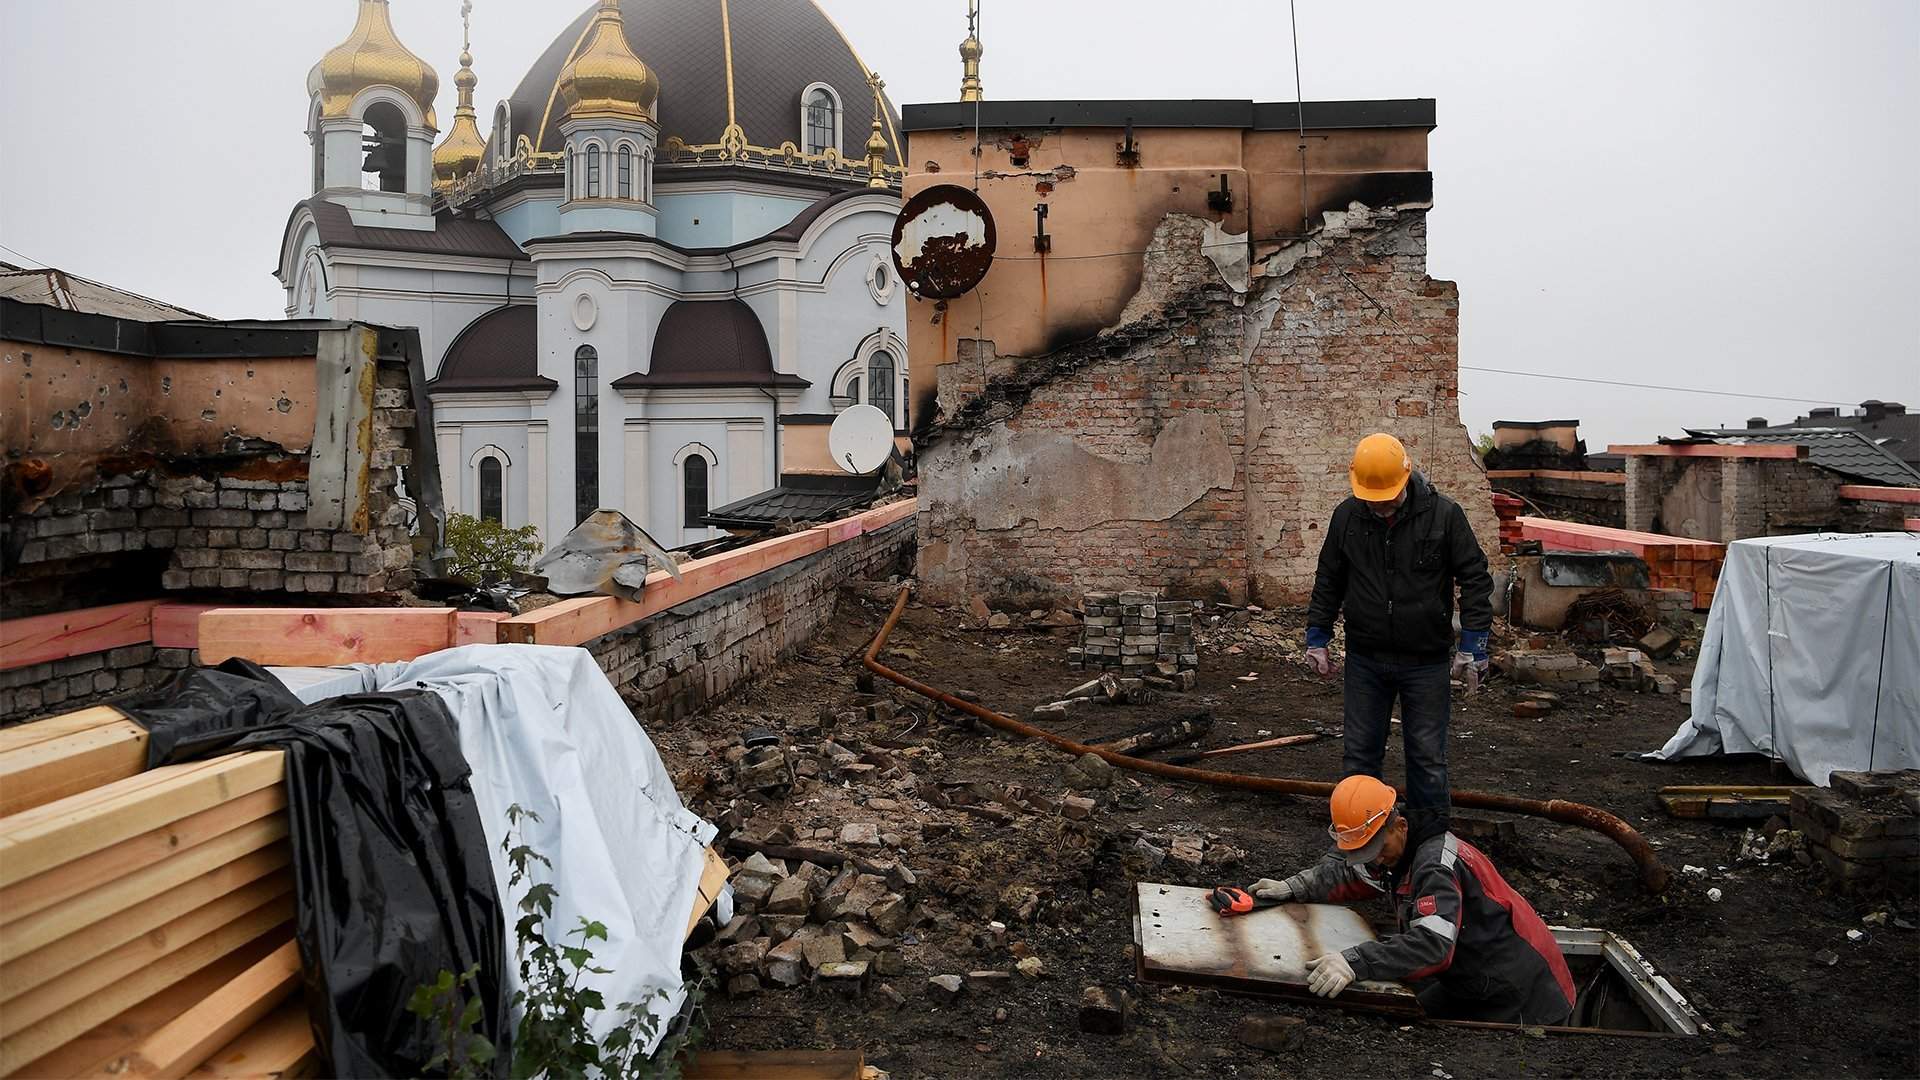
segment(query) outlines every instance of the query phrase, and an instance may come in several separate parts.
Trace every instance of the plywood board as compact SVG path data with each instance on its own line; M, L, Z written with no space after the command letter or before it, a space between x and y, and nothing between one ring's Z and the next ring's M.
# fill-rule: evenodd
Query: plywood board
M349 608L327 609L272 608L214 608L201 614L199 625L200 663L211 666L237 655L264 665L313 666L407 661L455 645L459 613L451 608Z
M146 600L4 621L0 621L0 670L10 670L73 656L85 655L149 641L151 634L151 614L158 601Z
M1142 981L1217 987L1308 999L1306 962L1376 937L1364 919L1349 907L1321 904L1284 904L1224 919L1212 910L1204 888L1142 882L1136 884L1134 920L1137 974ZM1418 1014L1420 1009L1413 993L1395 982L1359 981L1341 995L1341 1005Z

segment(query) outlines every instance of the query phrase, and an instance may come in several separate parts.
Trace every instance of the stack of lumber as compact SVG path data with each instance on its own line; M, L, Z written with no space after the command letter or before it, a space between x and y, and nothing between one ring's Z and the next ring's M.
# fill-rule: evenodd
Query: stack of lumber
M1522 528L1519 522L1525 503L1520 499L1510 495L1495 493L1492 498L1499 528L1499 539L1501 551L1510 554L1515 550L1519 541L1523 539Z
M1686 591L1693 594L1695 610L1709 609L1726 549L1720 544L1694 539L1532 517L1519 518L1523 538L1539 540L1547 551L1623 551L1639 556L1647 565L1651 588Z
M292 937L293 899L281 752L259 751L143 771L146 734L114 709L100 707L0 731L0 1016L0 1076L51 1077L110 1075L158 1077L310 1074L318 1065L306 1011L297 994L301 966Z

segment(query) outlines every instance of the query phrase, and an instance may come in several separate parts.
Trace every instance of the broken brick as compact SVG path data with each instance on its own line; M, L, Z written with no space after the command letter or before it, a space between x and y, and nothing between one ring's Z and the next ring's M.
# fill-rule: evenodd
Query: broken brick
M1129 1010L1127 998L1123 994L1101 986L1085 986L1082 994L1078 1018L1080 1030L1092 1034L1115 1035L1125 1034L1128 1026Z

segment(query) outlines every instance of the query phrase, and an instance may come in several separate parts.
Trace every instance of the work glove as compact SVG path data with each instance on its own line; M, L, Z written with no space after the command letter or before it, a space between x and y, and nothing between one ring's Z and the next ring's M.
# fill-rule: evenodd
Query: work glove
M1280 903L1290 902L1296 897L1296 889L1293 880L1280 881L1272 879L1261 879L1246 889L1255 899Z
M1450 677L1460 680L1467 695L1476 692L1483 681L1489 665L1488 654L1488 631L1462 630L1460 636L1460 641L1452 663Z
M1309 974L1308 987L1314 995L1331 998L1337 996L1355 980L1355 973L1342 953L1330 952L1315 959L1306 964Z
M1308 648L1305 654L1306 660L1309 667L1318 677L1331 677L1338 669L1327 647Z

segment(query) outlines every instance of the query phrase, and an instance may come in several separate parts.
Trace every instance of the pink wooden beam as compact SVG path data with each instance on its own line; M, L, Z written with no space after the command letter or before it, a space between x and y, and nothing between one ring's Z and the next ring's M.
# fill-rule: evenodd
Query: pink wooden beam
M1607 453L1629 456L1763 459L1797 460L1807 458L1808 448L1804 446L1771 443L1763 444L1731 445L1711 443L1685 443L1678 444L1609 445Z
M0 622L0 670L10 670L55 660L149 642L151 636L152 614L159 601L145 600Z
M1840 497L1851 500L1883 502L1906 504L1920 504L1920 487L1902 487L1859 485L1842 485L1839 489Z

